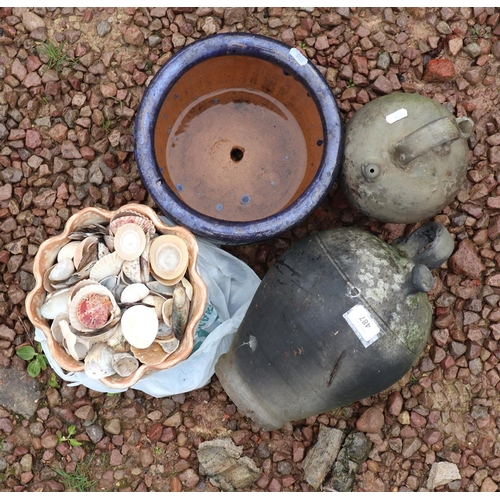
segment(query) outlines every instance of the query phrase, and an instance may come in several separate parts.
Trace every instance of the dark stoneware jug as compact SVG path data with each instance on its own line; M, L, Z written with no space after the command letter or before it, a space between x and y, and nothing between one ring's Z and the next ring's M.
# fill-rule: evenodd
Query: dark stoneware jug
M240 410L264 429L280 428L285 422L297 420L349 404L387 389L404 375L419 356L426 345L432 322L432 310L426 293L432 288L434 280L430 270L439 266L451 255L455 243L443 225L428 222L408 237L389 245L371 233L358 228L340 228L317 233L295 244L279 258L263 279L227 353L220 357L216 367L216 373L224 389Z

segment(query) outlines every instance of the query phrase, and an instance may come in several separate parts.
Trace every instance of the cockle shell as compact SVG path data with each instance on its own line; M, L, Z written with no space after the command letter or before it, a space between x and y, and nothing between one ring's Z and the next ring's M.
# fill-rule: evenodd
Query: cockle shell
M150 293L140 301L142 302L140 303L154 307L158 318L161 319L162 317L162 311L163 303L165 302L165 298L155 294Z
M96 330L100 330L111 325L114 320L119 317L121 312L111 292L105 287L98 284L85 286L79 289L72 299L68 310L71 326L76 330L82 332L91 332Z
M113 356L114 354L111 348L103 343L96 343L91 348L85 357L84 366L84 371L87 376L92 379L100 379L112 375L117 372L112 365Z
M138 304L126 309L122 315L121 320L121 326L123 334L126 340L134 347L142 349L149 347L152 343L157 335L159 322L154 308L142 304Z
M99 282L105 278L111 276L117 276L120 272L124 261L118 254L117 252L113 252L106 255L96 262L90 271L89 278L95 281Z
M118 375L122 377L126 377L130 375L139 368L139 361L132 354L124 352L125 353L117 353L113 355L112 362L112 366Z
M132 223L127 223L118 228L115 235L114 242L115 250L122 259L128 261L132 261L140 257L146 247L147 241L146 235L143 229L139 225Z
M169 285L175 284L181 280L186 271L189 259L189 254L187 246L183 239L174 235L161 235L151 241L150 251L149 255L150 259L150 265L152 274L162 283Z

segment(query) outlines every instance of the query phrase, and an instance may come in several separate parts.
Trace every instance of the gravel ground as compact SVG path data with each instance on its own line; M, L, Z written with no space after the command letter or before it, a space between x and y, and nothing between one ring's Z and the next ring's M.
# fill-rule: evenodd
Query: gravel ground
M500 8L197 8L0 8L0 351L0 368L25 372L27 363L15 355L17 347L31 341L34 331L25 314L24 297L33 286L32 263L40 242L60 232L69 216L90 205L113 209L134 200L155 207L139 178L133 154L133 119L144 91L155 72L182 47L213 32L244 31L266 35L298 48L320 68L336 97L345 121L368 101L391 92L418 92L446 105L456 116L469 116L476 123L470 142L470 165L467 178L455 200L433 219L445 224L456 240L456 252L435 274L438 280L430 295L436 316L426 350L407 376L394 388L353 405L285 425L280 431L263 432L237 411L215 376L206 388L169 398L156 399L133 389L118 395L103 394L52 379L50 367L37 377L42 395L30 418L0 405L0 491L57 491L79 488L112 491L219 491L199 469L197 450L201 442L229 436L263 472L248 491L312 491L304 477L303 460L316 441L320 426L364 433L374 445L355 478L354 491L425 491L432 464L446 462L457 465L460 477L436 489L446 491L496 491L500 482L500 364L500 262L496 253L500 248L500 113L499 108ZM277 257L297 240L316 231L355 224L365 227L388 242L414 229L416 225L383 224L367 218L349 206L336 187L322 204L301 226L269 242L227 249L263 276ZM438 58L448 60L433 73L429 61ZM69 477L80 481L80 486L68 485ZM68 438L76 438L82 445L72 445Z

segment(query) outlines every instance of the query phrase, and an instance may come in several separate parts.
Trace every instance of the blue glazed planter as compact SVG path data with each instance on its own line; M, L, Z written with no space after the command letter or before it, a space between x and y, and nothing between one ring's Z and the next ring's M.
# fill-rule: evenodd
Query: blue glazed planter
M178 224L215 243L231 245L250 244L275 237L299 224L316 208L331 188L339 172L343 150L343 126L336 102L327 83L315 66L297 50L270 38L251 34L226 34L208 36L191 44L170 59L153 78L141 101L135 123L135 153L138 169L145 186L162 211Z

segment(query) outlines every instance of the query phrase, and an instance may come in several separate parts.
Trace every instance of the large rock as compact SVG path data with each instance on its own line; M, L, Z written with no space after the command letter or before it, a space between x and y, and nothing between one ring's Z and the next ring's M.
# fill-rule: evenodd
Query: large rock
M225 491L240 491L251 486L261 476L261 471L249 457L241 456L243 449L241 446L236 446L230 438L202 442L199 446L197 453L200 474L209 476L211 483Z
M457 465L453 463L449 462L437 462L432 464L427 483L427 490L433 490L438 487L445 485L453 481L461 478Z
M344 433L340 430L321 425L320 428L317 441L313 448L307 454L302 464L304 472L304 478L313 488L317 489L322 484L331 468L338 454L344 438Z
M22 372L12 367L7 369L0 367L0 406L30 419L35 413L38 407L38 403L41 396L41 388L37 379L28 376L26 372Z
M457 251L450 257L449 262L450 269L456 274L469 276L474 278L478 278L482 274L485 269L485 267L477 253L477 251L473 243L468 239L464 239L459 244Z
M331 491L346 492L352 491L356 475L359 471L362 464L365 462L372 447L372 442L361 432L354 432L348 435L333 467L331 477L325 485L325 490Z
M423 78L424 81L429 82L445 82L454 79L455 75L455 69L453 64L451 60L445 59L432 59L427 64Z

